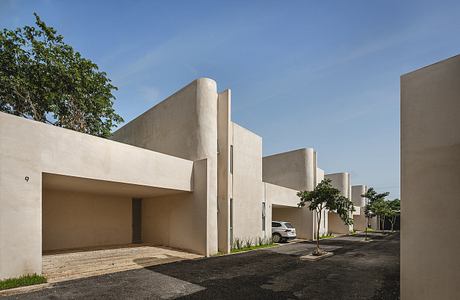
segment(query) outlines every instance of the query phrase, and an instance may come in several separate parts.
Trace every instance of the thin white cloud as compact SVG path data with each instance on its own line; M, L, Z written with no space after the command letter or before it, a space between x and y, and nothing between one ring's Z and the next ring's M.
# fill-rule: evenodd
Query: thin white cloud
M151 86L144 86L139 89L140 96L143 101L151 103L157 101L160 95L160 91L157 87Z

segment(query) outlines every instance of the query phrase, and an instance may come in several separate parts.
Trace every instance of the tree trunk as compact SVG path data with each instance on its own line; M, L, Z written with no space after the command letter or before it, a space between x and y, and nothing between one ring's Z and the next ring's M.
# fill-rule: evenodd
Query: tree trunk
M316 237L317 241L316 246L316 253L320 254L320 248L319 244L320 236L320 232L321 216L321 210L317 211L317 232Z
M394 216L392 217L390 223L391 221L391 230L393 233L394 229L394 224L396 220L396 216Z
M367 234L368 232L367 233L369 226L370 220L368 216L367 218L367 222L365 230L365 240L369 239L368 238Z

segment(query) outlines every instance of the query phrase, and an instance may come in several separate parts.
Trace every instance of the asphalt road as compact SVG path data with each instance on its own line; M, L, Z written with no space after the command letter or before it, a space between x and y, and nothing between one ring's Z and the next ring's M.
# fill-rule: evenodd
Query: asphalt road
M372 299L399 299L399 251L400 247L399 232L388 235L374 234L371 242L363 242L361 236L351 236L320 241L326 249L333 251L334 255L319 261L300 261L299 256L309 253L315 245L306 242L284 245L279 247L238 254L178 262L95 277L59 283L52 287L33 293L12 296L11 299L169 299L173 298L188 299Z

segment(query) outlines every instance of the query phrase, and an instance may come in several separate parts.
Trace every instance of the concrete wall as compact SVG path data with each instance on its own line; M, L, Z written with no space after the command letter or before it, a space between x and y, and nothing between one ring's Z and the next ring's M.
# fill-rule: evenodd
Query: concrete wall
M287 188L267 183L264 183L265 187L265 193L266 201L271 209L272 217L272 221L289 221L296 229L297 238L312 239L314 235L313 213L306 207L298 208L299 199L297 195L297 190Z
M217 118L218 138L217 142L218 148L218 169L218 238L218 250L223 253L229 253L231 248L230 227L230 198L233 197L232 192L232 177L230 173L230 147L233 141L233 134L231 118L231 93L230 89L218 94L218 113Z
M367 225L367 219L364 214L363 212L362 214L356 215L353 216L353 228L354 230L363 231L366 229Z
M269 183L297 190L306 190L310 191L314 189L316 180L316 152L310 148L300 149L268 156L263 158L263 181Z
M299 202L299 198L297 195L298 191L296 190L280 186L268 183L264 183L265 191L265 196L266 200L271 204L278 206L297 208Z
M355 185L351 187L351 198L354 205L355 206L361 207L365 207L366 203L366 198L362 197L361 195L365 194L367 192L367 188L366 185Z
M183 249L200 254L209 255L209 238L206 232L207 228L206 215L207 204L205 200L209 191L208 181L209 171L207 168L207 159L194 162L193 179L194 177L194 192L143 199L142 216L142 236L143 242Z
M256 239L259 237L265 237L267 233L262 231L262 203L264 200L264 194L262 180L262 138L237 124L233 123L233 142L233 185L232 189L233 201L233 239L237 238L244 239L249 238ZM271 232L268 232L269 236L271 236Z
M207 166L209 170L207 199L201 199L207 202L206 207L197 217L207 219L207 225L206 231L207 237L207 254L213 254L218 252L217 190L217 154L218 128L217 124L218 114L218 96L216 82L206 78L201 78L193 82L147 111L118 130L113 135L112 139L125 143L194 161L203 159L207 159Z
M340 191L342 195L350 199L351 197L350 174L345 172L341 173L326 174L325 178L331 179L331 183L333 187L334 187ZM345 225L344 223L337 214L333 212L329 212L328 215L329 228L329 232L334 233L342 233L340 234L348 233L353 230L353 225ZM349 216L352 217L352 212Z
M118 197L59 190L43 189L43 250L49 250L108 245L115 245L131 243L132 237L132 227L131 198L127 197Z
M351 194L352 200L356 210L353 214L353 229L361 231L365 230L367 226L367 219L365 216L365 212L366 198L360 196L367 192L367 185L355 185L351 187Z
M458 299L460 292L459 278L460 270L460 259L458 255L460 244L456 232L460 225L460 198L459 194L460 172L460 56L456 56L402 76L401 81L401 255L401 299Z
M6 114L0 112L0 204L2 208L0 212L0 278L14 277L27 273L41 273L42 233L42 173L58 174L110 181L188 191L192 190L192 176L193 162L163 154L68 130Z
M289 221L296 227L297 237L305 239L313 239L317 222L315 216L307 207L299 208L292 208L297 206L299 199L296 195L298 191L305 190L311 191L316 186L318 179L325 174L321 169L317 168L316 155L315 149L307 148L296 150L263 157L263 181L267 183L266 186L267 191L266 196L268 200L272 205L273 220L282 221ZM283 187L296 192L291 192L293 200L279 187ZM325 225L327 228L327 218L323 218L321 234L325 233ZM320 172L320 177L317 176L317 172ZM286 197L284 201L282 197ZM294 206L290 206L291 202Z

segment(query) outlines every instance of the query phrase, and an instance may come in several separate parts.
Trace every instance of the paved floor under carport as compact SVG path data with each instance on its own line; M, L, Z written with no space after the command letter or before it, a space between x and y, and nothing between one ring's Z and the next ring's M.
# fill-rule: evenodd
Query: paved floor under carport
M174 249L146 244L129 244L127 245L122 245L92 248L85 248L45 252L43 256L43 273L51 283L94 276L141 268L188 259L194 259L202 256Z
M317 261L301 261L298 257L310 252L315 244L308 242L303 242L267 249L234 255L188 260L89 278L58 283L52 287L37 292L13 296L20 299L119 299L134 298L165 299L170 298L193 299L350 299L399 299L399 232L388 235L372 234L372 242L363 242L362 236L342 237L338 239L321 240L324 247L334 252L334 256Z

